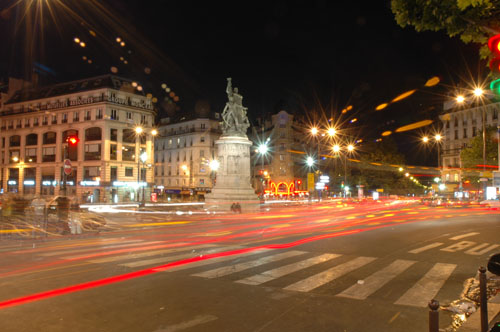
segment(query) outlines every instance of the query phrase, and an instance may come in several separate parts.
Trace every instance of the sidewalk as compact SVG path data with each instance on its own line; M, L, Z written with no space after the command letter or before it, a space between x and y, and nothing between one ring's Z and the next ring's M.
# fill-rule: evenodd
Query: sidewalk
M481 330L480 313L480 309L470 316L467 320L461 327L457 329L457 332L480 332ZM488 302L488 312L489 326L491 327L494 322L500 321L500 292L495 297L491 298Z

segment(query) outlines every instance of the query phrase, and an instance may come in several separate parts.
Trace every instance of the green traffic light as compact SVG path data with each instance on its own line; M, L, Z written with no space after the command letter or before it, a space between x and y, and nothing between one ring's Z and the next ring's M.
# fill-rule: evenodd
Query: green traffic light
M490 84L490 88L496 95L500 96L500 79L499 79L492 81Z

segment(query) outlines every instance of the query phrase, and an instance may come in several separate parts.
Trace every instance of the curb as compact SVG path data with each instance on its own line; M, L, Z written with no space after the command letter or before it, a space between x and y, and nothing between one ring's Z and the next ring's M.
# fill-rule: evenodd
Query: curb
M470 315L466 321L461 327L457 329L457 332L480 332L481 328L480 315L480 310ZM500 293L499 293L488 301L488 309L489 325L499 320L500 320Z

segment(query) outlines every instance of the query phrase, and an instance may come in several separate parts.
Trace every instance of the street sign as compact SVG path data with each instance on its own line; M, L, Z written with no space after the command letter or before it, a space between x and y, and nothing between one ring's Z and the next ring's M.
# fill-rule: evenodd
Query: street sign
M72 172L72 168L71 161L69 159L65 159L64 162L63 166L64 172L66 175L70 175Z
M314 177L314 173L308 173L307 182L308 191L313 191L314 189L315 184Z

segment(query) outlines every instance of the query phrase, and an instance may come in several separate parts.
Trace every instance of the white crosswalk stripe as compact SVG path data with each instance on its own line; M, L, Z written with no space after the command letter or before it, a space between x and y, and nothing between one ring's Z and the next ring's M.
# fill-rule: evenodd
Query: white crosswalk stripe
M318 256L307 259L296 263L292 263L281 267L266 271L256 275L243 279L236 281L240 283L252 285L258 285L281 277L294 272L310 267L314 265L322 263L337 257L342 256L335 254L323 254Z
M304 292L308 292L316 288L326 284L346 274L371 262L377 258L371 257L358 257L354 259L345 263L338 265L327 270L300 281L299 281L284 288L284 289Z
M362 300L365 299L383 286L398 275L414 264L417 261L401 260L397 260L392 263L386 267L376 272L368 277L364 279L362 283L358 283L354 285L342 292L336 296Z
M426 307L428 303L429 299L433 299L457 266L454 264L436 263L420 280L396 301L395 304L419 307Z
M204 272L193 274L193 276L208 278L214 278L228 275L234 273L238 272L265 264L269 263L274 262L299 255L306 254L302 251L288 251L285 252L259 258L255 260L228 266L225 266Z
M94 263L105 263L122 261L127 260L131 260L140 258L153 256L161 254L174 253L182 251L193 250L197 250L212 247L215 245L206 244L208 245L193 246L189 247L171 248L158 250L148 251L138 253L115 256L106 257L97 259L89 260L89 262Z
M423 247L418 248L408 251L408 253L410 253L415 254L420 253L427 250L435 248L440 246L444 244L443 243L437 242L430 244Z
M165 272L174 272L182 270L196 268L207 265L219 263L231 260L236 260L243 257L259 254L270 251L272 249L259 249L254 251L253 251L237 255L238 256L225 256L204 260L199 261L192 263L178 266L170 268L165 270Z

